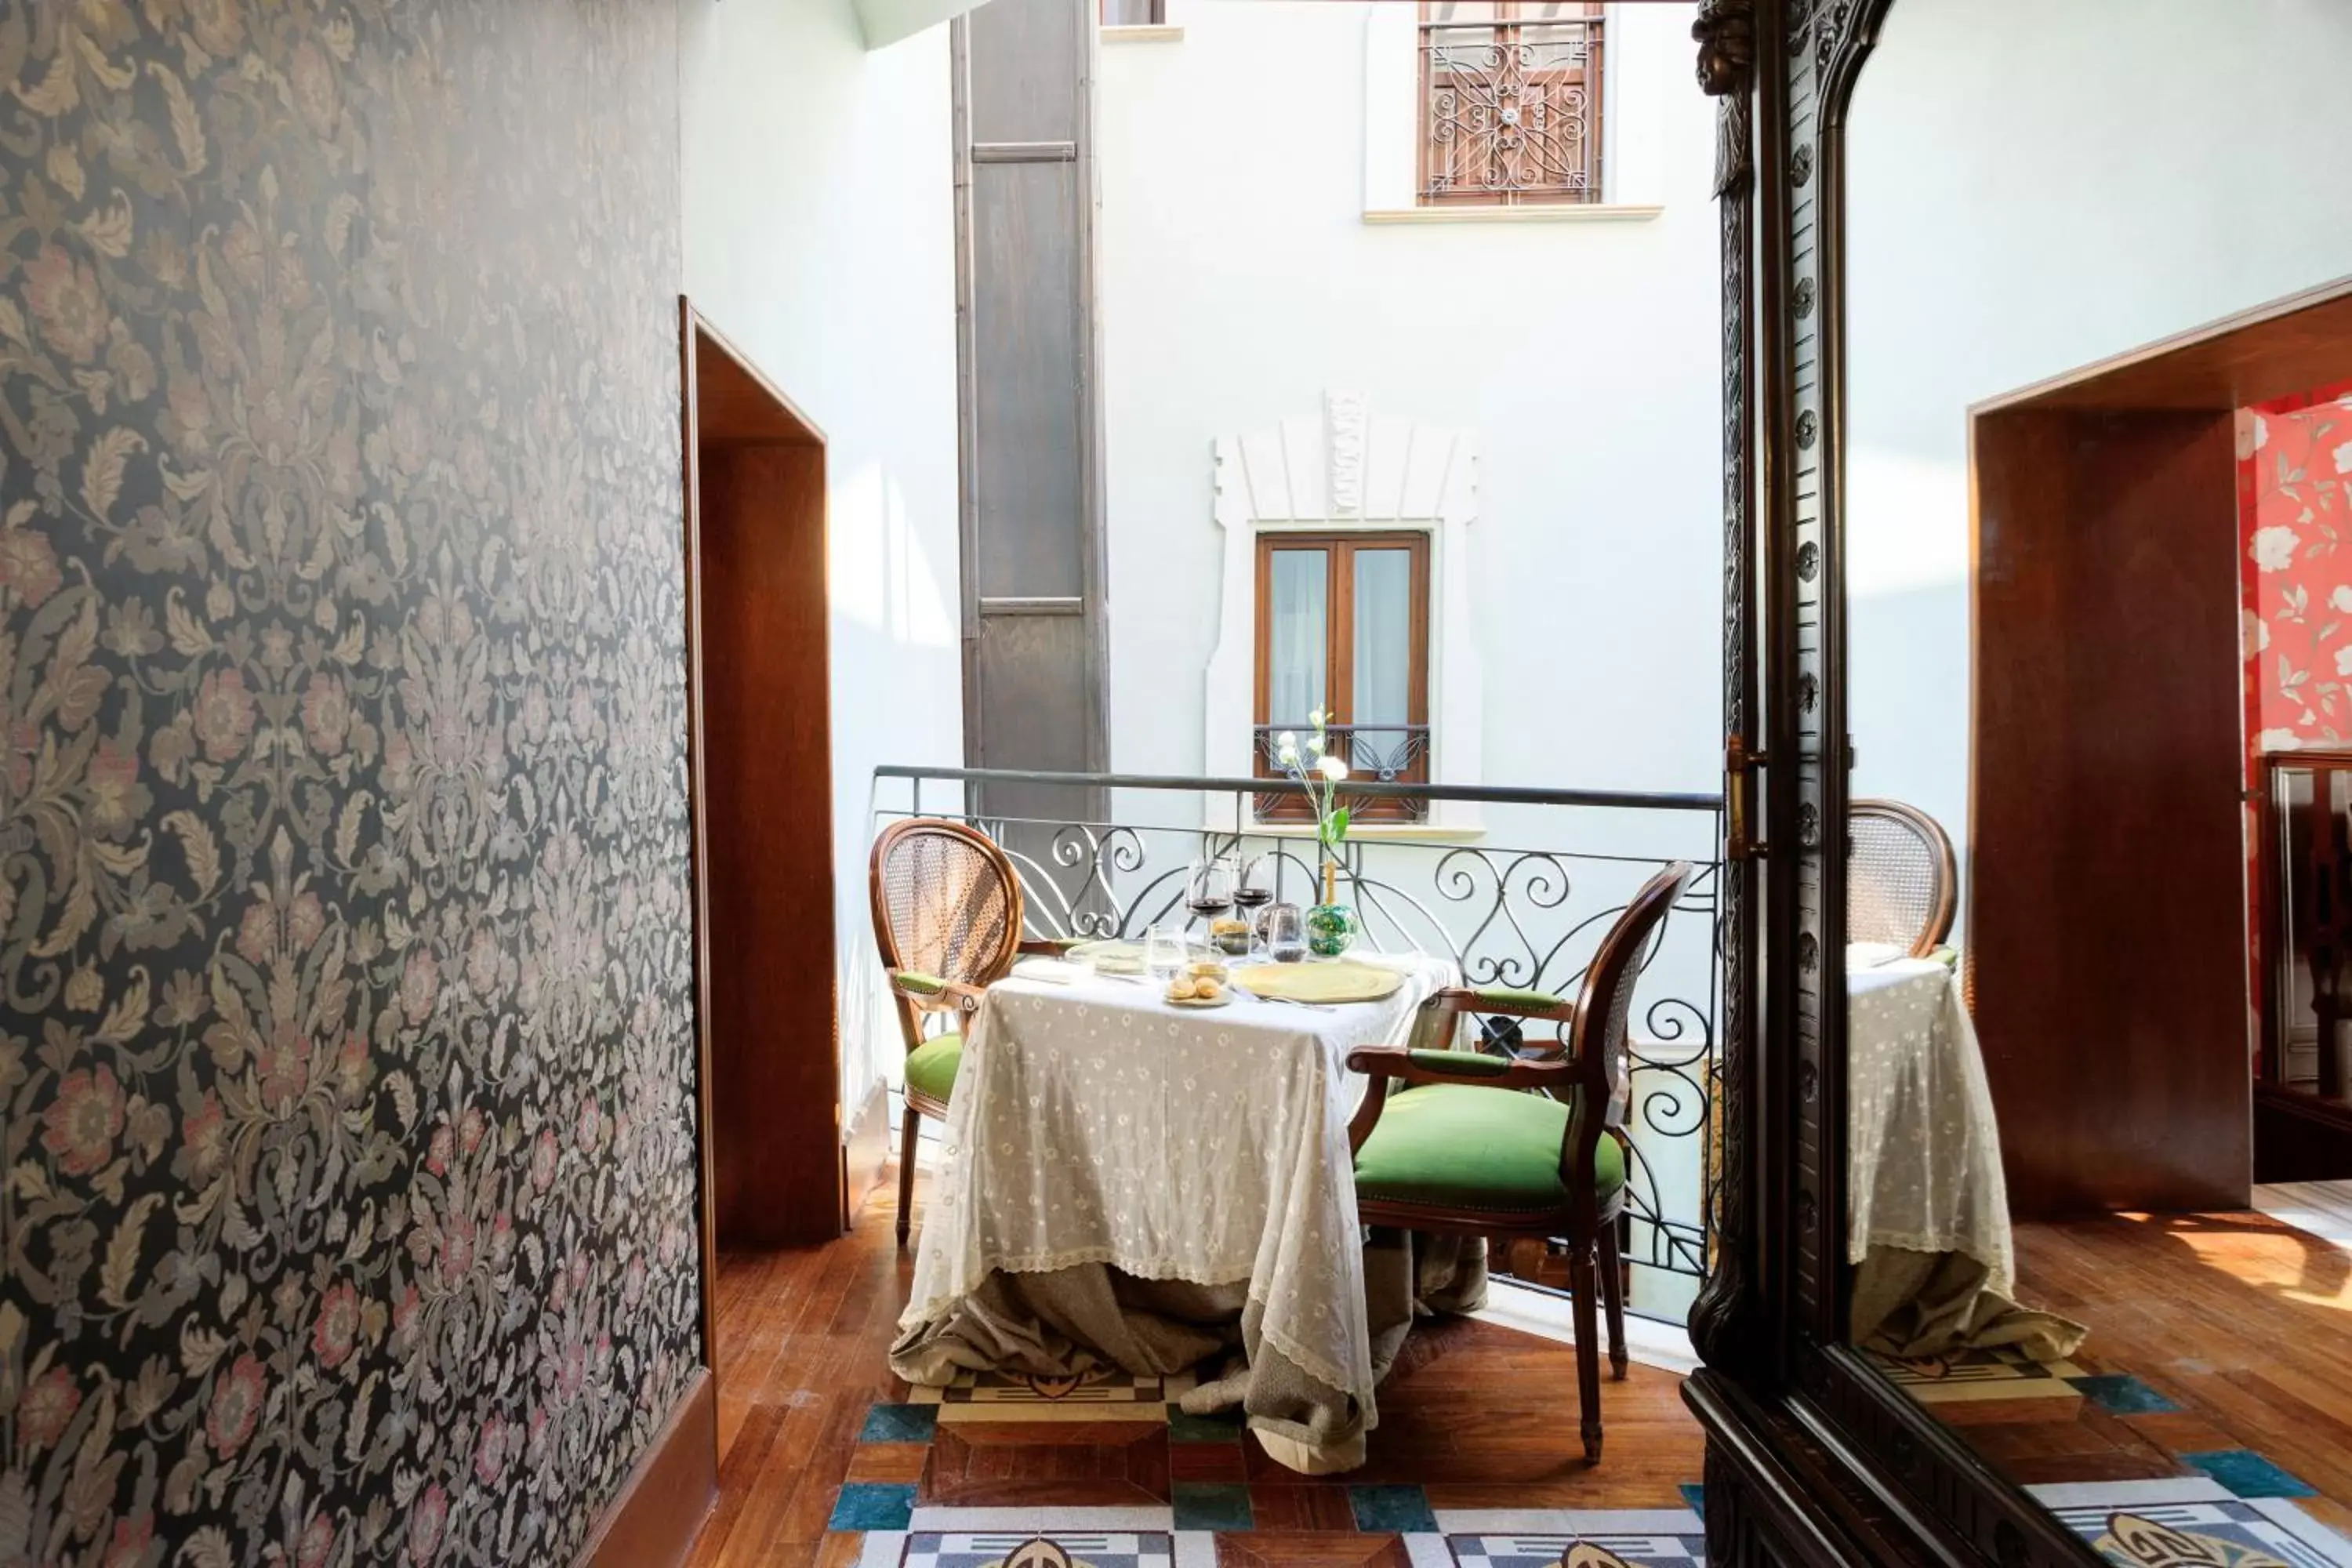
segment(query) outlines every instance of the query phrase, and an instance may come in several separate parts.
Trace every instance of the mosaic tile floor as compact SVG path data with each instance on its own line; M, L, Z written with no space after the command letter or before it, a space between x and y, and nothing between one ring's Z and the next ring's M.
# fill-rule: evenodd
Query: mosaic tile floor
M1874 1357L1893 1379L2115 1563L2138 1568L2352 1568L2352 1544L2296 1500L2319 1500L2318 1489L2263 1453L2230 1444L2226 1434L2140 1376L2118 1371L2089 1371L2071 1362L2038 1364L2009 1350L1908 1362Z
M1112 1373L1062 1383L977 1376L950 1390L910 1390L903 1403L875 1403L862 1419L851 1476L841 1487L827 1530L864 1534L856 1562L866 1568L1213 1568L1213 1564L1316 1564L1427 1568L1664 1568L1705 1561L1697 1485L1645 1482L1637 1458L1613 1486L1677 1499L1681 1506L1649 1508L1454 1508L1449 1487L1402 1483L1368 1468L1369 1479L1298 1477L1272 1465L1247 1439L1237 1415L1189 1415L1175 1403L1193 1385L1190 1377L1157 1380ZM1568 1460L1557 1467L1597 1496L1612 1489L1603 1475Z
M863 1535L855 1561L864 1568L1213 1568L1221 1564L1305 1563L1412 1568L1659 1568L1705 1563L1701 1488L1683 1483L1679 1509L1440 1507L1425 1484L1287 1477L1255 1459L1237 1418L1186 1415L1177 1405L1191 1380L1140 1380L1111 1374L1060 1383L977 1377L950 1391L912 1390L906 1402L873 1404L857 1432L866 1472L887 1470L911 1479L848 1480L841 1487L827 1528ZM2111 1562L2132 1568L2170 1564L2235 1568L2352 1568L2352 1546L2296 1505L2312 1489L2267 1458L2242 1448L2175 1455L2176 1474L2158 1478L2041 1485L2029 1489ZM2042 1367L1989 1353L1906 1372L1929 1404L1983 1405L2000 1384L2113 1416L2163 1416L2179 1406L2132 1375Z
M2124 1568L2352 1568L2352 1544L2320 1524L2292 1501L2274 1495L2242 1496L2218 1479L2196 1477L2150 1480L2036 1486L2026 1489L2108 1561Z

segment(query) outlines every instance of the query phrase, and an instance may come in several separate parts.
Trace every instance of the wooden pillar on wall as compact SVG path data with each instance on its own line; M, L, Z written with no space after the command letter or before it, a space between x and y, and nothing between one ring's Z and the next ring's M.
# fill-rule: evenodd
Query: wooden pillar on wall
M1977 419L1976 713L1967 953L1977 1023L2000 1122L2011 1206L2020 1217L2042 1218L2113 1209L2172 1211L2244 1206L2250 1176L2250 1068L2247 1030L2233 428L2228 411L2000 411Z
M1098 202L1093 147L1093 0L992 0L952 24L957 216L965 752L969 766L1077 772L1108 767L1104 490L1093 247ZM1100 818L1099 793L992 785L981 804L991 816Z

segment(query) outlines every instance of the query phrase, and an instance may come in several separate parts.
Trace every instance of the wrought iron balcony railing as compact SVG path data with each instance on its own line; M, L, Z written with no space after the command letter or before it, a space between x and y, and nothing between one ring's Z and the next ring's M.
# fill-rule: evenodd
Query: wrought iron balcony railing
M1647 955L1635 1001L1631 1089L1628 1236L1634 1311L1678 1321L1707 1266L1718 1135L1713 1111L1718 1045L1722 803L1719 795L1435 785L1368 778L1353 787L1365 799L1412 801L1425 817L1430 800L1477 801L1490 826L1476 841L1350 840L1341 848L1340 896L1354 905L1370 949L1423 951L1450 957L1467 984L1535 988L1573 995L1601 938L1641 883L1668 860L1688 859L1702 868ZM1022 877L1030 936L1134 936L1157 922L1191 921L1184 896L1190 866L1202 855L1234 854L1252 862L1276 899L1305 903L1317 897L1316 845L1244 814L1256 795L1302 796L1298 784L1268 779L1067 773L889 766L876 769L872 824L919 814L971 820L1004 846ZM1098 820L1071 820L1029 807L1018 816L992 802L1097 801ZM1544 1259L1515 1256L1496 1261L1543 1285ZM1199 826L1221 817L1237 824L1231 832Z

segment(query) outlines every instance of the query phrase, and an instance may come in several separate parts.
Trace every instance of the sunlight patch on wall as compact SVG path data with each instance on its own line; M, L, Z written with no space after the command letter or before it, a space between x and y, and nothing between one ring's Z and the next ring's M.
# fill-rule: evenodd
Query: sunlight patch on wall
M949 647L958 641L958 617L944 585L909 521L903 488L878 462L861 464L832 486L829 496L830 591L835 615L847 623L878 632L896 643L912 647Z
M1849 502L1846 521L1846 586L1849 598L1858 599L1968 582L1970 569L1969 488L1966 463L1867 446L1854 447L1848 456Z

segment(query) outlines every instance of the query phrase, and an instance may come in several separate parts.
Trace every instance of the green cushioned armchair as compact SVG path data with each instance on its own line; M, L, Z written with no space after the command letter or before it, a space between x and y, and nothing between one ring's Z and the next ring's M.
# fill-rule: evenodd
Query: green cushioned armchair
M887 974L907 1049L896 1238L903 1246L909 1236L916 1150L922 1116L944 1119L960 1067L965 1023L977 1009L987 986L1003 976L1022 952L1060 952L1067 942L1023 939L1024 900L1016 871L1002 848L979 829L953 819L913 818L890 824L877 838L870 858L870 890L877 944ZM926 1019L944 1014L951 1027L927 1035Z
M1415 1038L1441 1037L1462 1012L1555 1020L1570 1026L1565 1050L1514 1059L1467 1051L1386 1047L1356 1050L1348 1064L1371 1079L1350 1129L1360 1219L1367 1225L1431 1232L1556 1237L1567 1240L1575 1319L1581 1435L1587 1460L1598 1462L1602 1442L1595 1297L1605 1299L1612 1373L1624 1377L1623 1279L1618 1229L1623 1210L1627 1154L1620 1096L1630 1010L1643 954L1694 873L1689 863L1676 861L1645 884L1601 942L1575 1003L1538 992L1449 988L1427 1002Z

